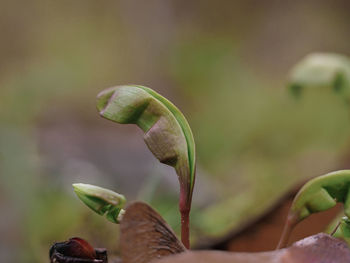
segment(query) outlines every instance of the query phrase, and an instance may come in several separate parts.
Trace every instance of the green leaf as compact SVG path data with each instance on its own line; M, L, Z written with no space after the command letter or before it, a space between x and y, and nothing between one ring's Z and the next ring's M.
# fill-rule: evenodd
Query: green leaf
M191 205L192 194L195 180L195 144L191 130L187 121L179 109L166 99L154 91L149 88L141 86L117 86L103 91L98 95L97 106L101 116L109 120L120 123L135 124L141 128L144 132L144 140L150 150L160 162L174 167L179 178L181 191L183 191L184 203L179 205L184 208L189 209Z
M77 195L83 203L84 203L90 208L98 214L102 215L106 214L106 218L110 221L114 223L119 223L120 219L124 212L123 208L126 202L126 200L124 196L117 193L113 191L100 187L92 185L87 184L77 183L78 184L73 184L74 190Z
M291 72L288 86L294 96L300 96L307 89L330 89L339 94L348 102L350 98L350 60L347 56L331 53L314 53L308 55L293 67Z

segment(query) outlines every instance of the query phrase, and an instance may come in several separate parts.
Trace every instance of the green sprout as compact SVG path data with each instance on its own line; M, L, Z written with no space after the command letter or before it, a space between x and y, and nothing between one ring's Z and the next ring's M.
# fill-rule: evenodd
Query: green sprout
M350 60L347 56L331 53L314 53L308 55L293 67L290 74L289 85L288 83L289 88L294 95L298 97L307 89L311 90L314 89L330 89L342 96L348 104L350 101Z
M160 162L172 166L175 170L178 176L180 187L179 208L181 215L181 235L182 241L186 248L189 248L189 215L191 207L192 196L195 180L196 161L195 154L195 145L192 133L188 123L184 116L176 106L166 99L151 89L143 86L131 85L126 86L118 86L107 89L98 94L97 101L97 107L102 117L115 122L125 124L135 124L143 130L144 134L144 141L150 150Z
M291 207L289 211L284 230L278 246L279 249L286 245L291 232L296 225L311 214L327 210L335 206L339 202L344 204L344 212L347 217L350 217L350 170L343 170L332 172L327 174L313 179L306 183L299 191L294 199Z
M106 218L111 222L118 224L121 220L124 213L123 208L126 202L126 200L124 196L117 193L113 191L100 187L88 184L77 183L73 184L74 190L77 195L83 203L84 203L95 212L100 215L106 215Z

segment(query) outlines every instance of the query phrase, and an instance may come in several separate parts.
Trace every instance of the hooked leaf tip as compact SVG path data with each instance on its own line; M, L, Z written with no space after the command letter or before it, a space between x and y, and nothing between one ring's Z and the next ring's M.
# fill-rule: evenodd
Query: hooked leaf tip
M117 223L121 220L121 216L123 212L123 208L126 202L126 200L124 196L117 193L113 191L100 187L92 185L87 184L77 183L78 184L73 184L74 190L80 200L84 203L91 209L95 212L100 215L106 214L106 218L113 223Z

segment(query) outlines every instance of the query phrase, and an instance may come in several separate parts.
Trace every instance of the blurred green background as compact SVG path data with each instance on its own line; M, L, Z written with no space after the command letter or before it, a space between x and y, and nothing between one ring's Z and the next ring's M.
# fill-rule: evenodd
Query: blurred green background
M312 51L327 51L349 54L350 2L345 0L313 1L242 0L230 1L175 1L153 0L145 1L123 0L27 1L1 0L0 11L0 252L2 262L48 262L48 250L53 241L61 241L73 236L80 236L89 240L95 247L107 247L111 253L118 253L118 227L89 211L73 194L71 184L78 182L95 184L125 194L128 200L144 200L155 206L177 231L179 227L177 208L178 182L173 170L159 163L149 152L142 139L142 132L135 127L114 124L100 118L95 108L95 95L103 89L115 85L134 83L151 87L174 102L183 112L191 125L196 140L198 155L198 173L194 196L192 219L194 240L221 236L264 212L292 187L308 178L333 170L347 167L350 162L349 109L335 96L310 96L301 101L294 101L285 88L289 69L300 59Z

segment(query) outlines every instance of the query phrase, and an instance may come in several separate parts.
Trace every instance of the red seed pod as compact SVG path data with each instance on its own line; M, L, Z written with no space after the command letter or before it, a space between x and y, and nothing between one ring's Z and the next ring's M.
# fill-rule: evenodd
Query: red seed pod
M52 263L90 263L88 262L95 263L107 263L107 253L105 249L94 249L88 242L83 239L75 237L68 240L68 241L56 243L51 247L50 252L50 259Z

